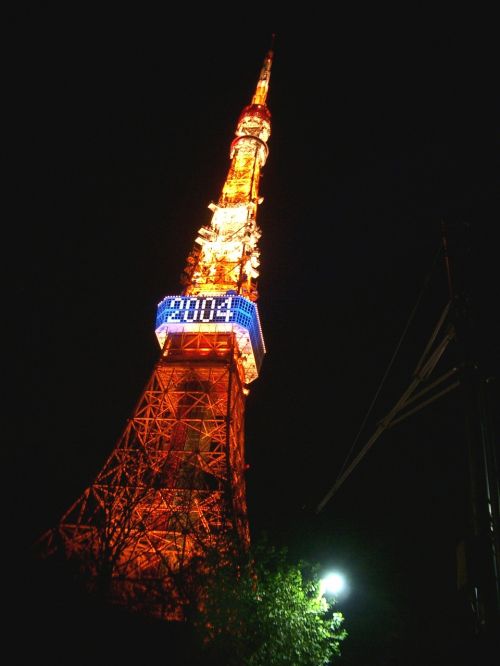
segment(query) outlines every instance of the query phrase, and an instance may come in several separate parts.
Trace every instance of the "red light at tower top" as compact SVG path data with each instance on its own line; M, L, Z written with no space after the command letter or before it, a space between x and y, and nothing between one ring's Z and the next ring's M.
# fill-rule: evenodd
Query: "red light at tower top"
M105 589L108 599L135 611L167 619L183 619L183 594L176 586L179 575L188 570L190 562L214 547L221 553L234 546L247 547L249 538L245 491L244 414L248 383L257 378L265 350L256 303L259 260L258 240L261 234L256 221L261 173L268 155L267 141L271 132L270 113L266 105L273 54L271 50L266 56L251 103L242 110L230 150L230 167L218 201L209 205L213 214L210 224L200 228L183 274L183 293L165 297L158 307L156 332L162 351L152 374L122 434L97 477L40 542L42 553L47 556L57 551L78 564L90 590Z

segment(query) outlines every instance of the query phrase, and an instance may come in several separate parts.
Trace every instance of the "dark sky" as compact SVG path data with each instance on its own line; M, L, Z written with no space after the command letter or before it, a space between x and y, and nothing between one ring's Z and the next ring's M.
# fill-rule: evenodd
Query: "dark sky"
M154 334L156 304L167 294L180 292L179 276L199 226L210 221L209 202L217 200L229 165L228 150L240 110L250 99L273 30L277 35L269 104L273 122L269 157L262 182L260 312L268 353L246 404L247 494L252 534L266 531L297 555L344 569L352 589L342 608L351 619L350 655L374 645L382 656L395 643L411 647L421 634L434 644L438 618L448 617L440 632L447 633L455 580L455 545L464 519L463 411L457 391L384 435L319 516L313 510L336 479L439 249L442 220L447 223L453 246L468 266L466 285L474 304L479 360L486 375L498 375L499 348L497 229L500 209L498 193L498 86L493 65L499 56L486 15L457 24L405 17L328 20L320 17L291 21L292 27L227 17L194 26L147 14L94 15L30 9L14 21L9 84L12 119L12 187L17 249L12 292L22 394L13 447L15 478L23 475L25 491L16 501L26 543L55 521L96 475L128 418L159 354ZM404 389L448 296L444 268L439 258L413 324L358 444L362 445ZM452 347L439 368L450 368L458 354Z

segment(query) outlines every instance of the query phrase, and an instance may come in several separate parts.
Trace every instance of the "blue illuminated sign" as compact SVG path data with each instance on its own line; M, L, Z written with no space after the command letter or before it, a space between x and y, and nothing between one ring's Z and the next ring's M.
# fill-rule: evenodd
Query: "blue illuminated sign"
M210 296L167 296L158 306L156 322L156 331L161 343L161 339L170 332L182 330L186 331L214 326L214 330L220 329L227 330L226 325L230 325L237 333L238 343L243 353L252 357L251 363L258 372L265 351L256 304L241 296L228 293L224 295Z
M157 327L161 323L208 323L212 322L217 323L237 321L236 313L241 310L241 305L232 302L237 300L246 300L241 297L228 296L208 297L201 298L199 297L187 297L177 296L175 297L168 297L159 305L157 320Z

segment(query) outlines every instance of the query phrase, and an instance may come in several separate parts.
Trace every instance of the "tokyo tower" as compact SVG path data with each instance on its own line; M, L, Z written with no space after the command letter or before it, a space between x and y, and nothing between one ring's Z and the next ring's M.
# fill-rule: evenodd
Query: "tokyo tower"
M256 301L259 260L257 210L260 203L259 182L267 158L271 116L266 104L273 54L268 51L251 102L242 110L230 149L230 166L218 203L210 203L211 222L199 230L182 276L182 294L165 296L157 308L156 333L161 349L160 357L127 425L97 477L40 542L45 557L57 552L78 566L92 590L105 582L108 599L129 609L165 619L183 619L183 599L176 582L190 563L212 548L248 547L249 541L245 491L244 414L248 385L258 377L265 350Z

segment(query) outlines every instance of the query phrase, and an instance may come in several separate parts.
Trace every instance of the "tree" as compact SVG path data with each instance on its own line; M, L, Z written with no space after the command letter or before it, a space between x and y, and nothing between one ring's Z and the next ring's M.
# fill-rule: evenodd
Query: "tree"
M347 634L342 628L343 618L319 593L319 579L313 567L305 563L293 564L287 561L287 549L276 549L261 542L245 554L234 554L222 557L220 553L212 552L206 555L204 573L197 573L193 579L202 592L193 608L192 620L203 649L204 661L239 666L318 666L329 663L332 658L340 655L340 644Z

